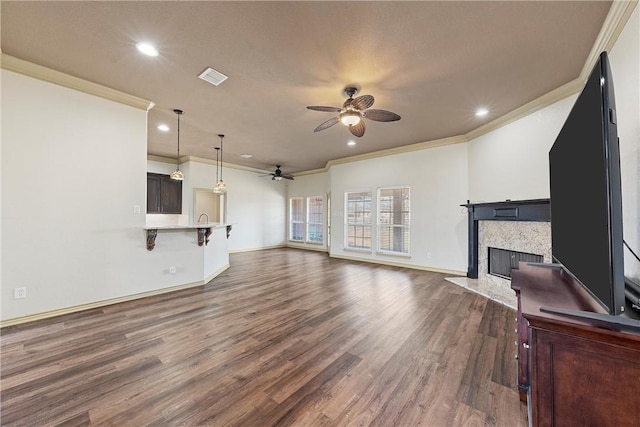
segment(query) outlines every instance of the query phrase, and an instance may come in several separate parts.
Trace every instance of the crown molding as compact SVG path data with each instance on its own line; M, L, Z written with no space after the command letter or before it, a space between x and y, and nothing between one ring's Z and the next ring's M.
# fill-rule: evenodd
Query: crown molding
M150 161L154 161L167 163L174 164L176 163L176 159L167 157L149 154L147 154L147 160Z
M638 0L624 1L614 0L607 15L604 22L584 65L579 78L583 83L586 81L601 52L611 50L628 21L638 3Z
M550 105L577 93L582 89L584 83L582 79L578 78L559 87L498 118L475 129L465 134L466 139L470 141L490 132L496 130Z
M62 86L85 93L103 98L133 107L147 111L154 107L154 103L150 101L104 86L39 65L6 54L1 53L0 60L1 68Z
M327 163L329 167L340 164L353 162L388 156L390 155L406 153L416 151L443 146L461 143L467 141L464 136L454 136L440 139L387 149L376 151L375 152L358 155L332 160Z
M203 158L195 156L180 156L180 164L191 162L205 164L215 166L217 161L209 159ZM222 166L232 169L240 170L257 173L271 173L271 170L266 170L244 166L223 162ZM154 161L172 164L176 164L176 159L168 157L150 154L147 154L147 161Z
M386 149L368 153L341 158L328 161L324 168L297 172L290 175L297 177L328 172L332 166L377 158L423 150L426 149L468 142L465 135L450 137L429 141Z
M328 172L329 168L329 163L327 163L327 165L323 168L316 169L304 171L297 172L292 174L291 175L295 177L299 177L309 175L324 173Z
M261 169L245 166L224 162L220 162L221 167L257 173L270 173L273 171L269 171ZM216 161L211 159L197 157L195 156L187 156L184 161L206 164L214 166L216 165Z

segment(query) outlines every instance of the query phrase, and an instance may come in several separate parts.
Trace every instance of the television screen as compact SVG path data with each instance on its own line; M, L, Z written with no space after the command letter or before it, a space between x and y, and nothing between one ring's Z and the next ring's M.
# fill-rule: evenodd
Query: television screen
M550 175L550 197L553 258L558 262L588 290L610 314L621 314L624 310L624 281L620 163L613 84L607 53L603 51L549 153Z

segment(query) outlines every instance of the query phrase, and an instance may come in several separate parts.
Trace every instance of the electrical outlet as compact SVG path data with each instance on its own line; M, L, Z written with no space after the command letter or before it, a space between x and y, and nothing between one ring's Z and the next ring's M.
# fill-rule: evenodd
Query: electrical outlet
M171 266L169 269L170 274L176 274L176 268L175 266Z
M25 299L27 295L26 294L26 287L16 287L18 288L14 288L14 299Z
M139 205L134 205L133 208L133 213L136 214L140 214L141 212L141 206Z
M432 254L431 252L427 252L426 255L427 260L431 260Z

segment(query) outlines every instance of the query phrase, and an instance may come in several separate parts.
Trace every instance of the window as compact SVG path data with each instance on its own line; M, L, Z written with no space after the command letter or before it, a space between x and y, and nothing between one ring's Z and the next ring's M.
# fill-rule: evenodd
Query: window
M351 249L371 249L371 237L372 193L369 191L361 192L349 192L345 193L345 224L346 228L345 235L345 247Z
M378 250L381 252L399 254L409 254L410 232L410 187L396 187L394 188L382 188L378 190Z
M300 197L290 198L290 240L299 241L304 241L304 198Z
M324 207L323 198L318 196L307 198L307 241L321 244L323 241L324 220L323 222L324 212Z
M311 196L309 197L295 197L290 199L290 226L289 239L292 241L314 243L322 244L324 236L324 200L322 196Z

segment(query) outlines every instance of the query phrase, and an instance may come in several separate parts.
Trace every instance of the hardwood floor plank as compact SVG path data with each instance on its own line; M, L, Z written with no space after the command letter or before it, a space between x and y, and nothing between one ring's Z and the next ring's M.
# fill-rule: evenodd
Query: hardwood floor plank
M56 427L81 427L90 426L91 423L88 412L83 412L68 419L56 425Z
M311 379L302 387L297 390L281 403L276 406L270 411L266 413L254 411L245 418L238 420L238 425L296 425L298 417L305 414L306 407L315 404L325 396L331 388L334 383L347 374L356 365L362 361L359 357L349 353L343 353L330 364Z
M0 425L5 426L259 426L280 425L311 426L369 425L373 426L526 425L526 413L516 391L513 358L513 311L444 280L444 274L330 258L324 253L283 248L230 255L231 267L206 285L2 329L0 339L2 355L0 381Z

